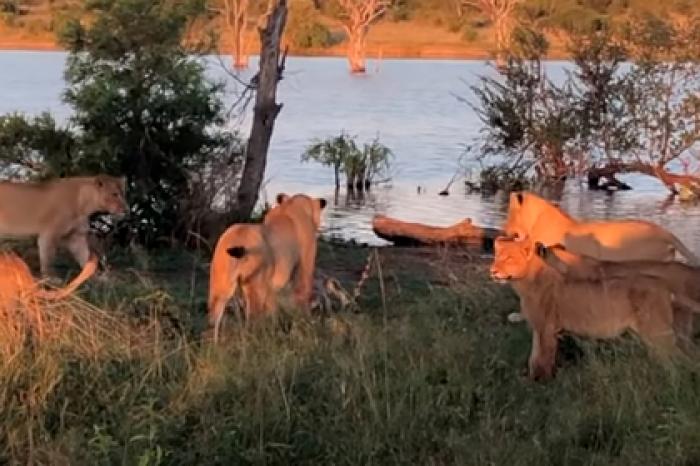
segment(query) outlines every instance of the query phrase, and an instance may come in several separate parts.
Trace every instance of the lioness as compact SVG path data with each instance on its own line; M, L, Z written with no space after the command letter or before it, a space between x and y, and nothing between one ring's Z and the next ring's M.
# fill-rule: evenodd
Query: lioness
M33 277L26 263L16 254L3 251L0 255L0 275L2 279L0 283L0 307L10 306L24 299L36 297L51 300L62 299L75 291L78 287L95 273L98 263L97 255L91 254L79 274L64 287L53 290L41 289Z
M669 350L675 347L675 337L673 329L673 312L670 292L653 286L653 280L642 277L635 279L619 278L602 282L570 281L546 265L537 255L533 244L528 238L519 240L501 237L495 241L495 258L490 270L493 281L510 282L520 297L522 314L528 322L533 332L532 348L529 360L529 376L534 379L547 378L553 375L559 334L564 331L583 336L598 338L612 338L629 329L637 333L646 344L661 350Z
M277 303L277 293L288 284L292 282L296 304L303 309L309 308L313 286L313 279L317 246L316 236L320 225L320 216L327 203L323 198L314 198L301 194L290 196L280 193L277 197L278 204L267 213L262 224L239 224L229 227L218 240L210 267L210 284L208 310L210 326L214 329L214 341L217 341L220 324L227 303L235 293L237 285L241 286L245 303L246 317L273 310Z
M38 236L38 243L41 275L48 276L51 272L51 266L57 246L64 244L78 263L84 267L90 255L88 241L89 217L96 213L107 213L115 215L122 215L126 213L127 207L124 196L126 179L104 175L98 175L90 177L75 177L55 179L39 183L0 182L0 236L11 237Z
M635 280L640 278L655 281L655 288L664 287L673 293L674 307L674 325L677 335L687 341L692 337L694 313L700 312L700 269L680 262L638 261L617 262L601 261L571 253L560 245L546 247L540 243L536 243L536 251L546 264L556 270L568 280L579 280L599 282L617 279L631 279Z
M579 222L546 200L530 192L515 192L510 195L507 221L504 230L507 236L527 237L534 242L540 242L546 246L561 244L571 252L601 260L618 262L625 261L648 260L669 261L674 259L676 250L694 265L700 265L700 261L675 235L654 223L638 220L598 221L589 221Z

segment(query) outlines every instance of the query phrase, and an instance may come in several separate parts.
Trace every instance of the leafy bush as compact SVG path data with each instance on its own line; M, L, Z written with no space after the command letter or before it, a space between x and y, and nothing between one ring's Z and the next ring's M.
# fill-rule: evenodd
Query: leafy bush
M37 117L29 118L21 114L13 114L0 116L0 164L5 175L11 178L24 178L41 179L53 176L61 176L74 171L73 162L74 158L78 157L79 143L75 135L69 129L60 127L49 113L43 113Z
M199 12L193 4L158 0L101 0L90 5L95 20L84 24L75 19L68 22L61 39L70 52L65 75L68 86L64 99L76 110L70 121L79 128L82 150L71 160L72 172L104 172L125 175L129 182L128 196L132 211L132 227L141 243L151 244L163 237L170 237L182 227L179 222L183 200L191 200L196 183L190 175L223 160L220 173L234 179L238 168L229 148L235 146L233 136L221 130L225 121L221 85L205 79L203 64L183 46L187 27L191 17Z
M331 46L333 43L333 39L331 31L324 25L318 22L312 21L308 22L305 22L292 28L289 32L290 36L290 42L297 47L305 49L310 48L323 48Z
M329 28L319 21L319 16L312 4L306 1L295 4L294 8L290 10L290 17L287 26L287 36L292 45L303 49L314 48L323 48L331 46L334 42L332 33Z
M478 33L477 29L470 25L467 25L462 28L462 32L461 36L463 41L468 42L473 42L477 40L478 38Z

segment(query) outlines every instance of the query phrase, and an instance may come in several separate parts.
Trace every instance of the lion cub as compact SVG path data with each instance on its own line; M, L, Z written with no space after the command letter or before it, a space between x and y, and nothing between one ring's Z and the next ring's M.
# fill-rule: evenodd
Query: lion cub
M78 177L60 178L38 183L0 182L0 236L11 237L38 237L38 243L41 273L45 277L51 275L51 265L58 245L65 245L75 259L81 266L85 266L91 253L88 243L89 217L97 212L123 216L127 210L125 191L126 179L103 175L88 177Z
M220 324L227 303L234 296L237 286L241 287L245 304L246 317L272 311L277 304L277 293L288 284L292 284L296 304L303 309L308 309L311 299L317 244L316 236L320 225L321 211L327 206L324 198L314 198L301 194L290 196L280 193L277 197L278 205L267 213L262 224L237 224L228 228L218 240L210 267L210 283L208 309L210 327L214 327L214 341L217 341Z
M675 337L673 329L673 313L671 293L653 286L653 278L639 277L634 279L616 278L600 282L567 280L555 270L547 266L535 252L535 247L529 239L518 240L501 237L495 241L495 258L490 270L494 281L510 283L520 297L522 314L528 322L533 332L532 348L529 360L529 374L532 379L548 378L553 375L559 335L564 331L583 336L597 338L613 338L630 329L638 334L645 343L658 350L670 351L675 348Z

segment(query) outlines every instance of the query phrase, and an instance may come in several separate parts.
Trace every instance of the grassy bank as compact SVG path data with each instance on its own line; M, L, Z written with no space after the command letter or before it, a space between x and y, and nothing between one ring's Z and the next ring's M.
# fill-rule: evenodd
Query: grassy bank
M672 368L659 367L632 338L606 344L567 341L558 376L552 383L534 385L522 377L531 341L525 325L506 323L507 314L517 309L517 299L509 289L488 282L486 260L457 251L380 249L379 263L360 292L360 310L306 318L290 311L246 328L230 312L224 326L224 342L216 347L200 341L205 316L206 264L198 255L171 252L115 257L109 282L90 282L81 295L96 308L74 301L47 316L44 342L26 341L0 361L0 462L68 464L549 464L688 464L700 463L700 370L696 362L683 362ZM319 267L352 289L360 276L370 249L321 244Z

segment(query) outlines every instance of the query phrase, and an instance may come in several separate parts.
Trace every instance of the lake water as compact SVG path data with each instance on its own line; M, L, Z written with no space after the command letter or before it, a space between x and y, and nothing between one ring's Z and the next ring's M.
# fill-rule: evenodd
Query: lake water
M383 244L371 232L371 219L375 212L410 220L445 226L470 216L478 225L500 227L505 217L505 196L483 197L478 194L468 194L460 182L453 184L450 197L437 196L459 167L465 144L478 135L480 123L471 109L456 99L455 94L469 97L468 84L476 82L479 75L492 73L483 61L384 60L378 63L370 60L366 77L348 74L346 61L341 58L305 58L289 57L278 99L284 106L277 120L271 145L264 195L271 200L277 192L304 192L333 199L333 174L331 169L299 162L300 155L313 138L324 138L345 131L367 141L377 136L395 152L391 185L376 188L362 200L349 199L342 193L336 205L332 203L324 219L324 233L374 244ZM656 179L631 175L622 178L636 189L611 195L589 191L578 181L569 181L560 201L562 207L578 218L642 218L656 222L670 229L695 251L700 252L700 205L667 201L667 191ZM66 54L58 52L7 52L0 52L0 113L19 111L33 113L49 110L60 119L66 118L71 110L60 101L64 85L62 77ZM235 98L235 82L223 72L219 59L210 58L210 73L220 79L227 79L231 84L231 100ZM560 74L564 63L549 63L552 75ZM242 122L244 135L249 132L249 118Z

